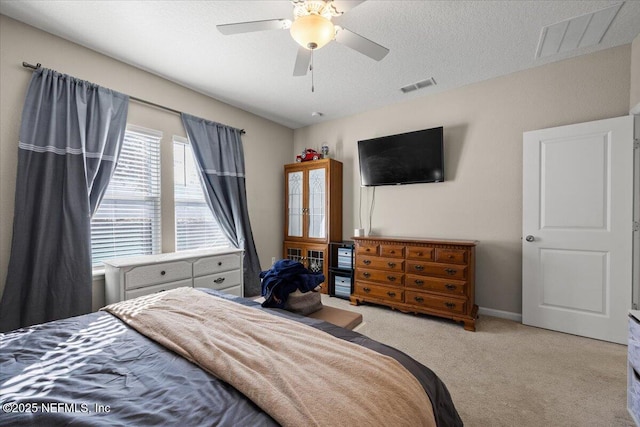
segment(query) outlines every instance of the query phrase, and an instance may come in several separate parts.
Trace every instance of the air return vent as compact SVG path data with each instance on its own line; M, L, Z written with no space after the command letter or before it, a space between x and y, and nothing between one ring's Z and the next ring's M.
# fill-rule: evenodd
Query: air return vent
M623 3L619 3L614 5L592 13L580 16L551 25L544 27L541 32L540 39L536 53L536 58L539 58L588 46L599 44L604 36Z
M428 79L424 80L405 86L400 89L403 93L406 93L425 88L431 86L436 85L436 83L433 77Z

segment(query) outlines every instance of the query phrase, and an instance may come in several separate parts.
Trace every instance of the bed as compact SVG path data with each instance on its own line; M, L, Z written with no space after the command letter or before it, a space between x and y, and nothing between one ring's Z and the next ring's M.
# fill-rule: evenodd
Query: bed
M207 289L183 288L110 306L107 310L21 329L0 335L0 425L71 425L114 426L173 425L194 426L355 425L378 425L389 424L454 426L463 425L444 383L429 369L402 352L354 332L325 322L276 309L264 309L257 302ZM361 353L374 359L370 373L363 369L371 363L359 361ZM388 370L400 385L386 385ZM177 316L186 316L190 322L181 327ZM404 395L414 382L420 390ZM280 339L293 339L293 345L284 345ZM358 385L358 376L364 376L365 384ZM282 338L273 335L284 330Z

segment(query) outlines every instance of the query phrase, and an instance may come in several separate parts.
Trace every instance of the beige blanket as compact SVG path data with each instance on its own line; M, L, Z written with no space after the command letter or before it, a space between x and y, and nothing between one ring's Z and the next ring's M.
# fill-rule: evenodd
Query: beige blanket
M311 327L189 288L181 288L107 306L105 310L115 315L138 331L191 361L236 388L282 425L289 426L428 426L436 426L430 400L418 381L394 359L357 345L337 338Z

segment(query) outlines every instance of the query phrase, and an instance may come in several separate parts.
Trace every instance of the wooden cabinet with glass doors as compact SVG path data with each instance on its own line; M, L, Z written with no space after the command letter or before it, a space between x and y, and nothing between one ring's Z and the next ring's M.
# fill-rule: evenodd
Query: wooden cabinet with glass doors
M313 272L321 272L328 278L328 245L330 241L342 241L342 163L333 159L322 159L313 161L303 162L285 165L285 213L283 258L293 259L300 262ZM328 293L327 278L322 287L322 292Z

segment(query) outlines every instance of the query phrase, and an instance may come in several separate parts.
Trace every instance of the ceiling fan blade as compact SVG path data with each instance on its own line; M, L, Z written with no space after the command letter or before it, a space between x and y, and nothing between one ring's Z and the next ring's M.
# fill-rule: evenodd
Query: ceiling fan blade
M270 30L286 29L290 27L291 23L290 19L273 19L271 20L267 20L244 22L239 23L221 24L216 26L221 33L225 35L229 35L252 32Z
M353 49L375 60L379 61L387 55L390 50L380 45L345 28L340 28L336 34L335 40L340 43Z
M298 49L298 51L294 67L293 76L305 76L308 72L311 59L311 50L306 49L300 46Z

